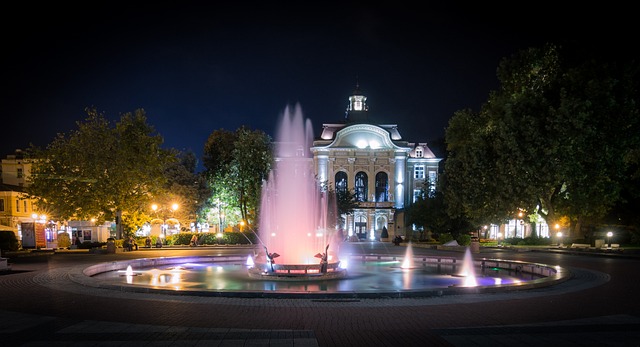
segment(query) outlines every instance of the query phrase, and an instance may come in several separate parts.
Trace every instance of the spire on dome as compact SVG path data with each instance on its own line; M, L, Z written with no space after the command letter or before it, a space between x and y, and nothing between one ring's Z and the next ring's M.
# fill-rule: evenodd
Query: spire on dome
M348 98L349 102L345 115L345 119L349 122L366 122L368 117L367 116L368 107L366 103L367 98L361 92L358 79L356 77L356 86L351 96Z

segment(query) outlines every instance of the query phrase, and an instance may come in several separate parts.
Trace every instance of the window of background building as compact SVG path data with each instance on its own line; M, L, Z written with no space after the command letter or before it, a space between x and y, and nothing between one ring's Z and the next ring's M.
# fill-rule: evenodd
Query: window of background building
M376 174L375 189L376 190L375 194L376 202L384 202L388 201L388 175L384 172L380 172Z
M17 178L22 178L23 176L23 170L22 168L18 168L17 171Z
M335 174L335 182L336 192L346 193L348 190L348 182L347 175L345 172L341 171Z
M419 158L423 157L423 151L422 147L417 147L415 151L415 154L417 158Z
M434 171L429 171L429 190L431 193L435 192L436 188L437 173Z
M23 202L23 210L24 212L28 212L27 207L27 202L25 199Z
M425 177L425 169L424 165L416 165L414 169L414 178L417 179L424 179Z
M367 197L368 193L367 189L368 179L367 174L363 172L358 172L355 177L355 193L356 201L363 202L367 201Z
M5 208L4 199L0 199L0 212L4 212L5 210Z
M413 202L415 203L417 200L421 195L421 189L414 189L413 194Z
M20 209L19 200L16 200L16 212L20 212Z

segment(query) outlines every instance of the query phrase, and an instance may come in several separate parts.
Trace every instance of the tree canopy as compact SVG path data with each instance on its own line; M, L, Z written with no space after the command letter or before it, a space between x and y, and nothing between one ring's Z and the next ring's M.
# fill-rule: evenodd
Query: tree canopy
M631 154L638 149L639 123L637 104L637 69L634 64L598 60L591 57L576 57L556 46L548 45L542 48L530 48L502 60L498 69L499 89L490 93L489 98L478 113L463 109L455 113L446 130L447 156L444 173L447 182L446 195L449 212L452 216L465 215L478 224L502 222L513 217L518 209L543 216L548 224L556 223L562 215L570 218L576 238L581 236L580 223L601 219L621 197L621 190L627 180Z
M39 208L54 212L58 218L84 220L95 219L98 224L107 220L117 220L118 239L122 237L123 218L128 218L128 214L141 209L148 205L151 197L160 190L166 181L163 170L175 159L170 152L161 148L163 139L148 122L144 110L139 109L132 113L122 114L119 121L113 124L94 108L87 108L87 120L77 123L78 129L67 134L60 134L44 149L32 146L29 151L32 158L37 158L33 164L27 192Z
M222 129L216 130L210 135L204 148L204 158L203 162L212 192L210 204L224 210L227 222L236 223L243 221L251 225L256 222L258 214L263 181L267 179L273 160L271 137L262 131L258 130L251 130L246 127L242 127L233 132Z

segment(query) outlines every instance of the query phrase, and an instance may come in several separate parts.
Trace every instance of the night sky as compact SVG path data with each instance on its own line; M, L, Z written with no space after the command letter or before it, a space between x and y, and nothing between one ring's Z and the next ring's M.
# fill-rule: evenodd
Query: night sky
M576 8L560 11L551 5L518 3L518 8L490 8L482 5L441 7L425 2L391 2L386 5L300 1L284 7L273 2L241 2L234 6L183 1L143 5L112 1L83 3L66 7L57 4L16 4L16 10L6 12L2 25L4 49L1 58L4 68L0 108L2 136L0 154L3 158L18 148L26 148L31 143L44 147L59 133L76 129L76 122L86 119L85 107L94 107L114 121L122 114L143 107L150 123L165 138L165 146L195 152L200 159L207 136L216 129L234 130L243 125L274 135L277 122L285 107L299 102L305 117L310 118L318 136L322 123L342 122L348 99L357 82L368 99L370 114L385 124L397 124L405 140L434 142L443 137L449 119L457 109L478 108L498 85L495 71L501 59L527 47L540 46L546 42L579 45L608 52L635 44L631 9Z

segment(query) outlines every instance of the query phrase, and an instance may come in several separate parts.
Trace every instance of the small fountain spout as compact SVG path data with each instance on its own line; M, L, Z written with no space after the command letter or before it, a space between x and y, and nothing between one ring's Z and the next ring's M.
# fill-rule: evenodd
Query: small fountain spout
M313 257L319 258L321 259L320 264L320 272L323 273L327 273L328 255L328 251L329 245L328 243L326 247L324 253L318 253Z
M273 272L275 271L274 266L275 262L275 258L279 257L280 255L277 253L269 253L266 246L264 246L266 256L268 263L269 263L271 272Z

